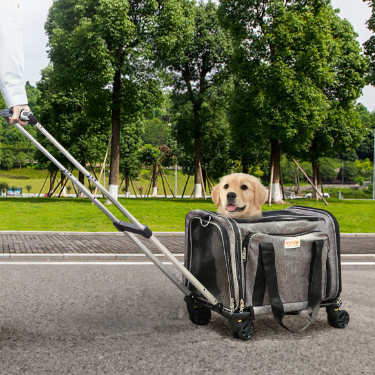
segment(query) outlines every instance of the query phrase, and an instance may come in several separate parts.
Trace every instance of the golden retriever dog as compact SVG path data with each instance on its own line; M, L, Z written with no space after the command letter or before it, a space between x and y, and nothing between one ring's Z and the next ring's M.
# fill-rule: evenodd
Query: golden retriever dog
M268 197L268 190L260 183L259 179L251 175L243 173L234 173L229 175L222 177L218 185L213 188L211 195L211 197L217 208L217 212L222 215L233 218L244 219L254 219L261 216L261 207L266 201Z

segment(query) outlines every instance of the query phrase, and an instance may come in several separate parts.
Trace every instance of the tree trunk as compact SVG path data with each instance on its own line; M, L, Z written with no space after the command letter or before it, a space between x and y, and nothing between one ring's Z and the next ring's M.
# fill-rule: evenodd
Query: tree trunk
M85 176L80 170L79 172L79 178L78 178L80 183L83 185L85 185ZM84 198L85 196L83 192L78 189L79 193L79 198ZM85 166L85 160L84 158L81 162L81 165Z
M270 167L273 164L274 169L273 174L273 181L270 181L270 186L272 183L272 190L271 203L283 203L281 190L280 183L280 159L281 155L280 146L280 140L271 140L271 154Z
M322 193L321 184L321 179L320 174L318 161L312 160L313 179L313 182L316 187L320 193ZM318 200L320 199L319 195L316 193L315 189L313 189L312 194L312 198Z
M119 97L121 93L121 75L120 70L116 70L114 78L113 87L113 95L112 102L113 100L112 119L112 137L111 144L110 167L110 174L108 190L111 195L117 200L118 196L119 165L120 163L120 130L121 126L120 115L121 110L120 109ZM108 199L105 204L112 204Z
M158 195L158 179L159 167L157 163L156 163L153 170L153 184L152 195L153 197L157 197Z
M54 189L55 173L55 172L51 170L49 171L50 177L50 186L48 196L51 197L53 193Z
M202 149L199 138L198 140L197 138L195 141L195 164L194 185L194 194L195 198L202 198L202 182L201 173L200 169L202 160Z
M296 195L299 196L301 195L300 178L298 167L296 167L295 176L296 191Z
M66 180L67 178L63 172L61 172L61 183L62 189L61 187L61 192L60 196L65 197L66 197Z
M125 180L125 188L126 194L125 192L126 198L128 198L130 197L130 176L128 175L126 175Z

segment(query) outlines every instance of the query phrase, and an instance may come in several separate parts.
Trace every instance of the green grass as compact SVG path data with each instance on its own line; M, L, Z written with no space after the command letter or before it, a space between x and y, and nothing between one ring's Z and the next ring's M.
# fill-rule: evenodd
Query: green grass
M116 231L111 222L88 199L66 198L0 198L0 230L10 230L21 231L25 230L44 231ZM215 207L211 200L195 199L179 199L150 198L146 199L120 199L120 201L140 222L145 224L154 231L184 231L184 219L189 210L200 209L215 211ZM333 213L339 221L341 232L375 233L375 202L358 200L354 201L344 201L336 199L329 200L330 205L326 207L323 202L303 199L294 201L290 203L325 209ZM264 205L263 210L285 209L288 205L274 205L270 207ZM115 214L117 218L124 219L114 206L110 205L108 209Z
M49 175L47 170L40 170L29 168L21 168L23 169L0 170L0 182L7 182L9 186L13 186L25 188L28 185L32 186L30 193L37 194L40 192L46 178ZM147 188L151 174L151 170L142 169L138 179L136 181L137 188L143 186L143 191L145 192ZM187 175L183 175L181 171L178 169L177 180L177 194L181 195L187 179ZM174 170L164 170L174 194L175 188L175 171ZM194 187L194 180L191 176L186 189L185 196L190 196ZM163 185L160 177L158 180L158 195L164 195ZM43 188L42 195L49 192L49 176ZM107 167L106 172L106 186L108 186L109 176L109 170ZM60 171L57 175L55 186L56 187L61 178ZM165 186L168 195L172 195L166 183ZM96 167L95 172L99 178L100 169ZM74 176L78 178L78 170L73 171ZM102 176L101 182L104 186L104 176ZM74 190L72 187L70 194L74 194ZM131 187L131 194L134 194L134 190ZM57 189L55 194L59 194L59 189ZM68 182L67 186L71 186L71 182ZM88 186L87 179L84 184ZM90 167L86 168L91 172ZM120 194L124 194L121 191Z

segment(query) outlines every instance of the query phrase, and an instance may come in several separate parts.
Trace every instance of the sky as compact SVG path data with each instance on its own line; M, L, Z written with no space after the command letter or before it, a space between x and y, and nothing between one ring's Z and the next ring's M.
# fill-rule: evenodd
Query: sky
M49 8L54 0L18 0L20 8L20 15L22 24L25 61L24 77L25 81L29 81L33 86L40 78L40 72L49 62L46 50L47 39L44 29L44 24L46 20ZM340 8L340 16L350 21L354 27L355 31L359 34L358 41L362 44L372 35L366 26L366 21L371 17L371 9L361 0L332 0L333 8ZM363 91L363 96L357 101L363 104L371 111L375 111L375 88L371 86L366 86Z

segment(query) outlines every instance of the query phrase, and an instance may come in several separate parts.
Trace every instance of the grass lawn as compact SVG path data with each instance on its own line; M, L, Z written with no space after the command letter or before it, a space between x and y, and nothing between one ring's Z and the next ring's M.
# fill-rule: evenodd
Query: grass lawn
M111 222L88 199L66 198L0 198L0 230L10 230L21 231L25 230L48 231L116 231ZM120 199L120 201L141 223L145 224L154 231L184 231L184 219L189 210L200 209L215 211L215 207L211 200L195 199L168 199L160 198L132 199ZM318 202L311 200L292 200L292 204L307 206L325 209L333 213L339 221L341 232L354 233L375 233L375 202L362 200L344 201L332 198L329 202L329 207L325 206L323 202ZM273 205L269 208L265 203L263 210L285 209L288 205ZM122 214L111 204L108 208L120 219L123 219Z
M49 175L47 170L40 170L29 168L21 168L23 169L0 170L0 182L6 182L10 186L22 187L26 190L22 191L27 194L26 187L29 184L32 188L30 192L32 194L38 194L40 191L46 179ZM147 188L151 174L151 170L142 169L140 174L136 182L138 188L143 186L143 191L145 192ZM183 175L181 171L178 169L177 178L177 194L181 195L187 179L187 175ZM175 170L166 169L165 172L168 181L174 193L175 191ZM186 189L185 196L190 196L194 187L194 180L191 176ZM158 183L158 195L164 195L163 185L159 176ZM49 176L41 193L43 195L49 191ZM109 168L106 168L105 186L108 187L109 175ZM57 175L55 186L56 187L59 182L61 177L60 171ZM100 168L95 168L95 172L99 178ZM76 178L78 178L78 170L74 170L73 173ZM171 195L170 191L166 183L165 186L168 195ZM104 185L104 177L103 175L100 183ZM59 194L60 190L58 188L54 194ZM73 188L69 194L74 194L74 190ZM71 182L69 181L66 186L71 186ZM90 167L85 168L92 173ZM131 187L131 193L133 196L134 192ZM87 179L84 184L88 186ZM120 194L124 194L121 191Z

